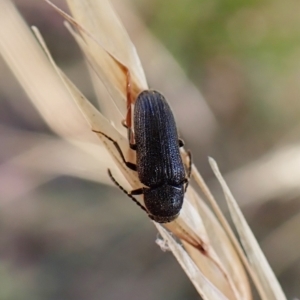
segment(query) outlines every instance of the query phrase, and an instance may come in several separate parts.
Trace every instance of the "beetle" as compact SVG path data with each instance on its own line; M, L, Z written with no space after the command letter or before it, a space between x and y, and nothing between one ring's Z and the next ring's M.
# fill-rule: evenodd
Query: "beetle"
M179 214L183 204L184 195L188 185L191 172L191 153L187 151L189 158L189 165L186 177L186 171L181 157L179 148L184 145L183 141L179 140L174 116L164 96L160 93L154 90L144 90L138 95L134 105L134 113L133 117L134 125L134 131L124 123L123 124L128 130L128 136L131 149L136 150L136 164L127 162L117 142L101 132L97 131L108 139L113 142L123 161L127 167L137 172L140 181L145 187L134 190L129 193L118 183L109 170L108 171L109 175L115 184L146 212L151 219L159 223L166 223L175 220ZM132 195L144 195L145 208ZM131 143L134 139L135 143Z

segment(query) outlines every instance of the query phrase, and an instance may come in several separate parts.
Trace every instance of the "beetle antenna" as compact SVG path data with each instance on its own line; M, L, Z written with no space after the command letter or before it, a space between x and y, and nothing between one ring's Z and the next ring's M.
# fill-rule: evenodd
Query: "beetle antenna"
M109 175L111 179L117 187L121 190L132 200L143 210L148 214L148 213L144 206L141 205L135 197L134 197L120 185L117 181L113 176L110 169L108 169L108 175ZM152 218L148 215L150 218L150 219Z

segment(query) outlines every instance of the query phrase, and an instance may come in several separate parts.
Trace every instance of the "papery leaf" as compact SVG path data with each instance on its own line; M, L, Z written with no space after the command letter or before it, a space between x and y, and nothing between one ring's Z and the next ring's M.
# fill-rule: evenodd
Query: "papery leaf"
M220 183L224 193L233 221L238 232L243 246L250 263L252 265L253 269L260 281L266 295L266 300L287 300L279 284L275 275L272 270L250 228L245 219L232 194L230 190L222 176L219 170L216 162L211 158L209 158L209 162L216 176Z
M134 45L130 39L126 30L116 14L109 1L105 0L98 1L90 0L80 1L82 0L67 0L69 6L72 14L79 24L80 24L85 28L99 41L106 51L115 57L131 71L132 79L140 89L146 89L148 88L144 72L142 67ZM97 57L97 52L95 52L95 57ZM81 33L85 36L84 32Z
M222 264L223 272L226 270L227 275L230 286L234 285L237 291L235 294L239 294L238 299L252 299L252 297L248 279L243 265L235 249L227 235L217 219L205 203L192 188L189 192L189 200L194 206L196 212L201 218L208 236L209 238L211 248L213 248L218 258L219 259L215 261ZM196 258L194 253L193 257L195 261L202 260L198 254L198 258ZM198 263L196 262L201 270L201 262Z
M132 158L134 155L133 151L128 147L128 142L109 122L84 96L77 88L67 77L56 65L44 41L39 32L35 27L33 29L43 48L58 75L67 88L76 104L77 104L83 115L86 119L90 126L92 130L104 133L118 143L120 147L122 152ZM130 183L132 188L136 188L140 187L140 183L137 178L136 173L127 168L120 156L116 148L113 143L103 136L102 134L98 133L99 138L100 138L111 154L113 158L119 167L123 174ZM122 182L128 186L128 183L122 177Z
M126 113L130 102L134 103L139 93L148 88L141 66L134 47L131 42L125 30L120 30L120 34L115 35L121 38L119 42L107 38L108 34L107 27L111 24L112 30L116 21L116 30L120 28L121 24L115 14L108 2L104 1L97 2L99 6L94 3L90 5L81 4L77 1L70 1L71 6L84 24L79 24L74 18L68 15L49 1L46 0L50 5L79 31L83 39L83 41L77 37L80 47L87 53L87 57L92 67L99 76L105 85L112 98L122 113ZM122 47L118 49L120 53L125 53L123 57L127 61L123 61L114 53L118 46ZM99 33L95 30L102 26ZM129 124L131 118L128 116L127 123ZM123 99L124 105L126 102L126 108L121 104ZM104 23L99 23L98 18ZM85 14L89 15L88 19ZM85 25L89 26L86 29ZM124 42L126 44L119 44ZM128 95L130 94L130 101Z
M95 138L90 132L87 125L74 104L71 98L38 44L34 38L30 30L21 17L13 4L9 1L5 0L0 0L0 53L16 77L31 101L50 127L57 133L63 136L75 137L79 137L84 140L95 141Z
M204 300L228 300L228 298L223 295L206 277L198 268L193 261L184 250L161 225L155 224L158 230L172 252L184 270L199 293Z

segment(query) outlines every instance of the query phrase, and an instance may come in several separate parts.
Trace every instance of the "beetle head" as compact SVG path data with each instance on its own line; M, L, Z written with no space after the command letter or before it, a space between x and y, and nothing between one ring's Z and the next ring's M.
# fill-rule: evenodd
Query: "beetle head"
M144 199L145 205L149 214L150 218L159 223L166 223L175 220L178 216L182 206L184 197L184 188L183 184L178 186L173 186L166 184L155 188L144 188Z

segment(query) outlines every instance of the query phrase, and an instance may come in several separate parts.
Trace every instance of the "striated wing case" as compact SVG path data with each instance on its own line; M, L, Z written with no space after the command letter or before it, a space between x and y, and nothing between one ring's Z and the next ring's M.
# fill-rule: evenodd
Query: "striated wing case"
M137 155L137 169L140 181L148 187L153 187L160 186L165 183L176 186L182 183L185 177L185 171L182 160L180 155L177 130L173 114L166 100L159 92L148 90L141 93L138 97L135 103L134 114L134 126Z

